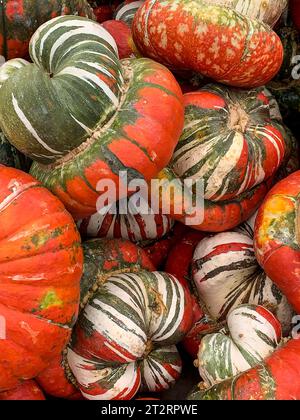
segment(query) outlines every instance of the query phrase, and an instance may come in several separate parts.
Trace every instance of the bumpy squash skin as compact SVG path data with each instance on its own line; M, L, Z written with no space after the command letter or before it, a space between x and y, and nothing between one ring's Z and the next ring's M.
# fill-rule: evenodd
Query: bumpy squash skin
M115 273L124 272L135 272L141 270L145 270L154 271L154 267L147 255L143 250L132 243L121 239L117 240L105 239L97 239L83 243L84 255L84 264L83 275L81 279L81 306L83 309L89 297L93 292L93 286L98 284L99 287L108 278ZM60 398L74 399L78 394L82 395L76 386L76 382L67 365L65 355L59 355L37 378L38 383L47 394Z
M93 18L93 11L85 0L40 0L36 1L28 0L6 0L0 3L0 55L2 55L7 59L18 57L26 58L28 55L28 47L31 36L39 26L48 20L60 15L77 15Z
M140 7L135 15L133 26L133 39L139 51L145 55L167 65L183 70L196 71L219 82L238 87L255 87L263 85L272 79L278 71L281 65L283 57L283 49L279 37L272 31L270 27L254 19L247 18L232 9L208 4L200 0L177 0L173 1L147 0L144 5Z
M72 219L59 200L48 191L37 181L29 175L12 168L0 166L1 237L0 256L0 313L4 322L6 334L4 339L0 340L1 359L0 364L0 391L17 386L21 379L30 379L46 368L53 358L60 354L70 336L71 329L77 318L79 298L79 282L82 272L83 260L79 234Z

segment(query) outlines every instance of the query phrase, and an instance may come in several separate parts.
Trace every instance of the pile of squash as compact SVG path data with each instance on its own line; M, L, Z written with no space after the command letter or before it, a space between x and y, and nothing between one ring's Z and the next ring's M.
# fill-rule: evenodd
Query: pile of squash
M139 397L169 399L172 395L191 400L261 400L300 399L300 346L298 320L300 312L300 142L300 1L294 0L150 0L143 1L31 0L7 0L0 2L0 380L0 400L61 398L99 400L127 400ZM158 200L158 208L152 208L150 197L127 188L125 181L144 180ZM118 191L112 203L108 203L104 182ZM191 208L202 213L201 219L191 217ZM164 187L156 191L151 181L160 181ZM197 195L199 183L202 187L201 204ZM194 377L183 387L181 378ZM177 187L189 182L189 191Z

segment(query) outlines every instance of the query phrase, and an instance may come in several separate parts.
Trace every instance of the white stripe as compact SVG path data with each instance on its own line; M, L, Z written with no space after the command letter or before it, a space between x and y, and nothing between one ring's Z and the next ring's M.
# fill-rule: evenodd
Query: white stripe
M12 102L14 109L20 120L26 128L31 134L38 142L41 145L47 150L52 153L60 155L63 154L49 147L39 136L33 127L30 122L26 117L22 110L20 108L17 101L14 96L14 94L12 94Z
M90 128L85 125L78 120L71 114L70 115L75 122L85 131L86 131L87 134L91 135L93 132Z
M97 70L102 72L103 73L116 80L116 77L104 67L99 64L100 63L95 63L82 60L78 60L78 64L79 63L85 64Z
M120 19L126 12L131 10L132 9L138 9L140 6L144 4L144 1L135 1L123 6L121 8L116 15L115 20L120 20Z
M19 184L17 180L11 180L14 181L7 187L11 189L12 193L5 197L1 203L0 204L0 212L1 212L7 208L14 200L16 198L31 187L31 186L35 186L38 185L36 181L30 183L24 184Z
M145 349L145 345L147 341L147 337L144 331L133 321L111 306L98 299L94 299L93 302L98 307L96 308L90 305L85 306L84 314L88 320L92 322L95 330L101 335L115 342L118 346L127 350L132 356L132 361L143 355ZM121 322L134 332L128 331L111 319L107 313L115 317L119 321Z
M157 319L153 319L152 325L150 326L150 330L153 334L152 339L157 342L170 338L175 332L179 326L183 319L185 302L183 287L181 285L175 277L167 274L164 275L170 278L170 283L173 294L172 301L168 308L167 318L164 311ZM152 273L154 274L158 281L158 291L160 294L162 300L166 306L167 294L167 281L164 276L157 272ZM163 326L160 330L156 330L159 326L160 322L162 318L165 318ZM165 332L170 326L174 321L174 326L167 332ZM179 297L177 293L174 282L178 287ZM175 317L175 315L179 305L179 312Z
M83 80L87 83L94 88L93 82L95 84L101 88L106 95L116 107L118 106L119 102L118 98L116 96L112 91L107 85L105 82L95 75L85 70L73 66L71 67L67 67L60 71L57 75L67 74L78 78L81 80ZM93 83L91 83L92 80Z

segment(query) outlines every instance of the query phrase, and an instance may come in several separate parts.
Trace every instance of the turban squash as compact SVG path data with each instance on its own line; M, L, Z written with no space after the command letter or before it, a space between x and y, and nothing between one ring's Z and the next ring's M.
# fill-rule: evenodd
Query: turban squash
M22 57L26 58L28 54L28 45L31 37L37 28L45 22L59 15L80 15L92 18L93 14L91 9L86 0L40 0L36 1L28 0L5 0L0 2L0 53L7 59L18 57Z
M219 82L233 86L250 88L263 85L272 79L280 68L283 57L283 49L280 39L271 28L255 19L249 18L227 7L213 5L201 0L147 0L138 10L135 15L132 28L134 42L141 53L177 70L188 70L200 73Z
M98 182L104 178L119 186L119 171L126 171L129 182L133 177L150 180L168 164L178 140L183 126L183 107L181 90L172 74L164 67L148 59L118 60L116 44L111 36L102 26L88 19L77 17L64 16L53 19L41 26L31 39L30 52L33 63L14 70L1 86L0 124L9 141L35 161L30 172L60 198L70 212L77 219L91 215L96 212L96 203L99 196ZM0 80L6 72L6 66L12 66L9 62L0 69Z
M0 351L0 392L17 386L20 381L32 378L48 366L52 359L58 356L68 341L78 313L79 297L79 282L82 272L82 252L79 233L73 220L59 200L55 197L31 176L13 168L9 168L1 165L0 170L0 318L1 328Z
M207 335L203 338L199 347L197 363L200 375L203 380L202 386L206 387L210 387L221 381L225 380L247 370L263 361L268 356L274 352L278 346L281 340L281 327L280 323L273 314L261 306L253 305L240 305L228 313L226 321L226 328L216 333Z
M263 306L272 312L281 322L284 335L288 334L291 328L291 323L293 312L285 297L259 266L256 260L253 245L253 218L235 231L217 234L213 236L201 238L202 232L191 232L181 239L174 247L169 254L165 270L174 275L192 288L194 303L194 321L193 326L183 341L183 345L192 357L196 357L200 343L207 334L220 331L223 327L229 312L242 304L247 304Z
M173 276L166 273L152 272L152 266L145 253L133 244L125 241L104 239L91 241L84 244L85 261L84 272L81 283L81 311L70 342L64 364L67 368L62 380L66 381L66 374L87 399L131 399L139 389L154 391L166 389L179 377L181 370L181 360L175 345L181 340L190 327L192 319L190 295ZM57 392L58 384L53 382L53 375L51 369L39 377L39 381L45 390ZM62 381L61 369L56 371Z
M211 237L205 238L199 243L195 250L192 263L192 278L201 302L203 302L209 316L216 322L224 321L229 311L233 308L240 304L249 303L264 306L273 312L282 324L286 333L290 331L291 325L292 311L286 299L275 285L259 266L255 256L253 245L253 238L245 234L231 231L232 232L220 233Z
M292 305L295 311L299 314L300 310L300 282L298 266L300 261L299 240L299 222L298 205L300 189L300 171L297 171L275 185L267 196L258 213L255 225L255 239L254 243L257 259L267 274L284 294ZM300 372L299 366L300 360L300 340L295 336L262 362L246 372L215 385L203 393L198 390L190 396L194 399L244 399L295 400L300 398L299 376Z
M199 181L203 184L203 216L201 222L188 221L196 228L204 231L217 232L224 231L235 227L247 219L255 212L265 196L276 172L289 156L291 145L291 140L289 132L285 130L278 114L276 102L264 88L253 89L248 91L210 84L196 92L184 94L185 114L185 122L183 131L169 166L181 181L191 179L195 185ZM180 213L173 216L180 219Z

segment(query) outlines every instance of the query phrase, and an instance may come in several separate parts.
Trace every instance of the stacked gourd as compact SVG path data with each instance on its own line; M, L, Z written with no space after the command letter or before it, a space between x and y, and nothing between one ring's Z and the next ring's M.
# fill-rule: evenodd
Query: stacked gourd
M40 27L31 40L29 50L33 63L20 59L8 61L1 69L1 126L11 142L35 161L31 170L34 175L49 181L47 186L60 197L75 218L90 216L96 211L98 181L107 177L118 183L118 170L124 170L132 178L139 176L150 181L169 161L183 127L183 108L181 91L174 77L166 68L148 59L119 62L115 41L104 28L89 19L71 16L65 16L51 20ZM81 282L81 314L68 351L66 372L72 371L77 385L88 398L131 398L141 386L154 392L166 388L179 377L181 369L181 361L175 345L191 327L191 316L188 292L169 274L144 271L154 266L149 262L142 263L146 257L139 257L139 249L115 242L102 244L98 241L86 246L84 275ZM59 211L72 220L59 200L46 191L50 198L46 204L40 196L37 208L44 209L40 216L35 207L35 191L39 192L40 184L31 177L17 173L3 168L3 184L2 210L12 207L2 238L8 238L3 246L3 260L1 305L9 305L6 310L8 338L1 341L3 360L0 391L16 387L19 381L35 377L58 360L70 336L70 330L77 318L79 301L79 280L82 270L82 256L79 236L73 221L68 223L59 220ZM91 365L87 370L79 368L78 357L86 360L89 349L99 345L99 333L102 334L103 347L96 364L90 359L96 372L102 366L94 383L86 382ZM154 218L150 222L149 237L163 236L169 229L170 220L162 215L160 222ZM106 317L109 325L100 324L103 314L120 293L114 311L118 311L114 327L110 323L111 316ZM20 331L15 333L12 318L19 307ZM37 266L30 260L24 265L27 255L37 258L40 248L44 261L37 260ZM28 294L28 301L19 299L13 281L19 281L21 295ZM91 332L89 325L93 318L95 334L88 345L85 336ZM95 313L89 321L86 311L95 298ZM23 264L16 265L16 247L20 247ZM58 381L53 392L45 382L43 387L57 396ZM41 281L41 288L30 287L31 282ZM97 304L103 296L103 312ZM79 343L82 335L82 350L75 343ZM69 285L64 289L64 276ZM14 259L10 266L8 254ZM6 120L8 111L13 118ZM141 259L141 270L136 269ZM64 172L69 180L61 177ZM153 377L153 365L157 370ZM154 130L158 137L153 140ZM34 211L26 210L33 205ZM107 336L108 329L113 336ZM20 233L15 229L20 225ZM111 287L111 297L107 294ZM24 187L21 181L25 176Z

